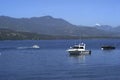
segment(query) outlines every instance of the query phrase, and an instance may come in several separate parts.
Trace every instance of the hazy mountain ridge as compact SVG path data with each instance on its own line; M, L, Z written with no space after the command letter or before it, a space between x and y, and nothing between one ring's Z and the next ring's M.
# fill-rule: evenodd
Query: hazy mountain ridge
M74 25L68 22L63 19L58 18L54 18L50 16L37 17L27 18L14 18L6 16L0 16L0 28L2 28L14 30L18 31L27 32L42 34L53 35L68 36L83 36L88 37L101 36L105 37L103 36L116 36L117 32L116 34L115 31L111 31L109 32L108 28L107 30L103 30L105 29L102 25L103 29L101 29L97 27L81 26ZM117 36L119 36L118 34Z
M119 33L120 35L120 26L114 27L113 27L109 25L96 25L95 28L102 30L103 30L110 33L111 35L120 36Z
M0 40L35 40L48 39L55 39L55 36L46 35L33 33L25 32L20 32L8 29L0 29Z
M120 26L118 26L114 28L113 31L117 33L120 33Z
M19 19L3 16L1 17L0 18L0 28L5 28L14 30L23 31L40 33L47 34L57 34L59 31L59 34L64 32L68 32L66 30L72 27L73 25L69 23L64 20L60 19L55 19L49 16L41 17L26 18L17 18Z
M21 32L8 29L4 29L0 28L0 40L47 40L60 39L80 39L80 37L78 36L63 36L65 35L60 36L50 35L41 34L26 32ZM87 38L89 37L85 37L83 38Z
M114 28L112 26L108 25L95 25L95 28L100 29L106 31L112 31Z

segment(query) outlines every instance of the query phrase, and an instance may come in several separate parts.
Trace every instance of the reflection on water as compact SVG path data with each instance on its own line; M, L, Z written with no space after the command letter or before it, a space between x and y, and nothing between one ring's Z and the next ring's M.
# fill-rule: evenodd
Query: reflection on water
M86 56L90 56L90 54L86 54L88 55L69 55L70 58L72 62L74 62L81 63L81 64L85 63L86 57Z

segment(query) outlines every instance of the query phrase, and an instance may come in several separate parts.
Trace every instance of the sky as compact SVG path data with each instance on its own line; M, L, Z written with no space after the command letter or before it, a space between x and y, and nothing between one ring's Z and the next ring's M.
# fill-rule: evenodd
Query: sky
M107 25L116 26L120 25L120 0L0 0L0 16L5 15L3 16L8 16L18 18L22 18L39 17L48 15L52 16L56 18L62 18L73 24L78 25L95 26L93 25L98 24Z

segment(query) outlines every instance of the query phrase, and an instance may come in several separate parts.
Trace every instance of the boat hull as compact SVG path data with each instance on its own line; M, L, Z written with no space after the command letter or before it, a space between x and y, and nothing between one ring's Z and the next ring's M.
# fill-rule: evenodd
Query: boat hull
M83 51L67 51L71 54L69 55L82 55L91 54L91 51L87 50Z
M113 46L104 46L100 48L103 50L112 50L116 48Z

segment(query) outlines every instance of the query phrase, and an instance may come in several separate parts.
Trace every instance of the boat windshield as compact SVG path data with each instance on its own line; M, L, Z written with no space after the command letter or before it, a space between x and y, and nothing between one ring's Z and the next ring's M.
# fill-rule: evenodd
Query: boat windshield
M73 49L85 49L82 47L73 47Z

